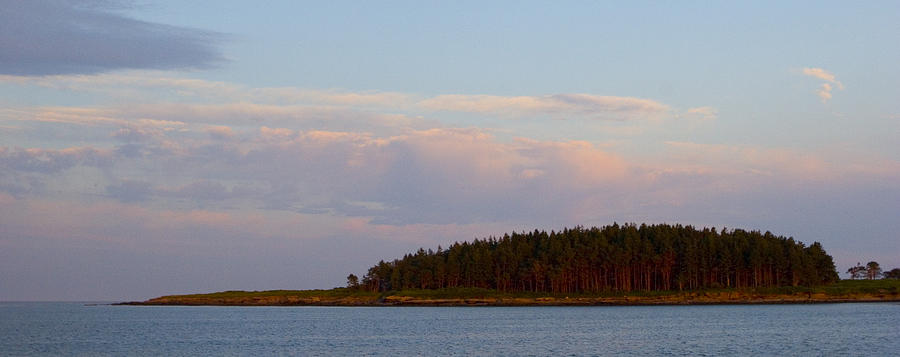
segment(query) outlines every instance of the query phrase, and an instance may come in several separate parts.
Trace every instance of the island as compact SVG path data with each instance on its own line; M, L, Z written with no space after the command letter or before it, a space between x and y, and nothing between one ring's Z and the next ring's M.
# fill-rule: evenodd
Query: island
M320 306L493 306L760 304L900 301L900 279L840 280L831 257L818 242L807 245L790 237L777 236L769 232L721 229L665 224L614 224L601 227L577 227L548 232L537 230L454 243L447 248L422 249L389 262L381 261L370 268L361 280L352 273L347 278L347 286L328 290L227 291L218 293L164 296L145 301L120 303L126 305Z

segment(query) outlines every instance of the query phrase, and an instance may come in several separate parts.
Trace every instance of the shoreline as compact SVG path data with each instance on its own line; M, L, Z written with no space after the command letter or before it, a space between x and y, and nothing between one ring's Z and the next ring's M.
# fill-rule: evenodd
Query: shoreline
M757 294L742 292L717 292L713 293L699 292L652 296L638 296L552 297L479 297L427 298L403 295L329 296L309 294L299 295L267 295L263 292L252 292L244 296L187 295L164 296L144 301L122 302L112 305L149 306L370 306L374 307L385 306L665 306L688 305L755 305L889 302L900 302L900 295L895 292L872 294L853 294L831 295L819 293L771 294Z

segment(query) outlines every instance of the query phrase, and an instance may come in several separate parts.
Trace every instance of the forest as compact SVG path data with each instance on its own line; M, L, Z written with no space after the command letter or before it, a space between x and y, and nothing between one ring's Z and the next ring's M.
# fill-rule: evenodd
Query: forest
M653 291L792 286L816 286L839 281L833 260L817 241L808 246L801 242L766 232L709 228L697 229L692 226L661 224L613 224L599 228L576 227L550 232L540 231L513 233L466 242L457 242L444 249L439 246L436 250L420 248L417 252L389 262L382 261L368 270L359 285L371 291L385 291L411 289L434 289L464 287L492 289L511 292L587 293L606 291Z

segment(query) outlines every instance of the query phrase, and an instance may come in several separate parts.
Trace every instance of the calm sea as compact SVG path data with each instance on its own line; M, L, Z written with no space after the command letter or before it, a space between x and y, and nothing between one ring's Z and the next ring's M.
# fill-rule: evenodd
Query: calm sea
M900 351L900 303L793 305L605 307L180 307L90 306L80 303L0 303L0 355L152 355L156 356L195 355L602 355L826 355L897 356Z

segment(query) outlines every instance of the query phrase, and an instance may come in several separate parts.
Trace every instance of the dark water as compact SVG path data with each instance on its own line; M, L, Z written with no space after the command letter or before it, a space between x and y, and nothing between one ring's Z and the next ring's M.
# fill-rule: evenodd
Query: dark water
M900 303L857 304L721 306L587 307L178 307L93 306L76 303L0 303L0 355L443 355L830 355L895 356L900 352Z

